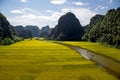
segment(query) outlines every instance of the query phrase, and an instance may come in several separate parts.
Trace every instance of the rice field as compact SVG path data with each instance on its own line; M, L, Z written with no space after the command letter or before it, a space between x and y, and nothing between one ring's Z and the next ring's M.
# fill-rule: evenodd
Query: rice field
M120 49L115 48L108 46L102 45L98 43L88 42L64 42L64 43L73 45L82 47L83 48L93 51L93 52L105 55L115 59L118 61L120 61Z
M57 44L45 41L31 40L24 40L24 41L16 43L12 45L8 46L0 46L0 80L119 80L113 76L110 74L109 74L104 70L99 68L92 62L83 58L83 57L74 51L64 46Z

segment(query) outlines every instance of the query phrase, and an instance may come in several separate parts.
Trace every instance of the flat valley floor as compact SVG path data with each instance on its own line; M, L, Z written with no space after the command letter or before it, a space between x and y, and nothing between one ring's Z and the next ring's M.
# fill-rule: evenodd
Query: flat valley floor
M32 40L25 40L11 45L9 46L0 46L0 80L118 80L118 79L110 74L108 74L105 70L98 68L98 66L93 62L85 59L79 54L73 50L69 48L62 45L61 45L46 41Z

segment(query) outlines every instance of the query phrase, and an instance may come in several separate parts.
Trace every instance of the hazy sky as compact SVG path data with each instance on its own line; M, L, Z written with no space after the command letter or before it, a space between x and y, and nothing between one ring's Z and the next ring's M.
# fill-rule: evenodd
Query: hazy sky
M0 0L0 12L2 12L7 18L12 25L38 25L39 27L40 28L44 26L49 25L50 27L54 27L56 25L59 18L59 17L67 12L73 12L79 20L82 25L85 25L89 23L91 17L95 15L96 14L104 14L108 11L107 10L114 8L115 9L119 7L120 5L120 0Z

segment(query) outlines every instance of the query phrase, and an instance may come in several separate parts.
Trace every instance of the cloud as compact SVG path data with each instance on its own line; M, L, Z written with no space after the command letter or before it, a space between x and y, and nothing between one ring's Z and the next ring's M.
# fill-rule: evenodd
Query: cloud
M109 0L109 4L113 3L112 2L112 0Z
M88 3L78 2L73 2L71 3L77 6L83 6L88 5Z
M50 27L54 27L57 23L57 21L59 17L60 15L61 17L61 13L57 13L57 12L49 16L44 15L38 16L40 15L30 14L25 14L21 16L17 16L12 18L8 18L9 21L14 25L38 25L39 27L40 28L47 25L50 25Z
M24 8L22 9L18 9L10 11L10 13L19 14L26 14L24 13L28 14L29 12L32 13L39 15L40 15L40 13L32 9L28 8Z
M47 13L53 13L55 11L50 10L46 10Z
M18 14L25 13L23 11L19 10L13 10L11 11L9 12L11 13Z
M100 5L96 7L95 10L95 11L104 10L102 9L107 9L109 7L107 6L102 6Z
M39 27L40 28L44 26L49 25L50 27L54 27L57 23L59 18L63 15L68 12L71 12L75 14L76 16L80 21L82 25L85 25L89 23L91 17L93 17L96 13L96 12L89 10L91 9L85 8L64 8L59 11L46 10L46 14L43 14L39 12L35 11L29 8L25 8L21 10L25 10L23 11L26 12L21 15L13 17L9 17L8 19L12 25L38 25ZM49 16L48 14L49 12ZM38 14L39 13L39 16Z
M28 13L32 13L38 15L40 15L40 12L34 10L30 8L22 8L24 9L20 9L23 11L28 14Z
M66 13L72 11L68 8L65 8L61 9L61 12Z
M46 15L33 10L29 8L24 8L19 11L21 11L22 10L24 13L18 16L12 17L8 17L8 19L12 25L38 25L40 28L44 26L49 25L52 27L54 27L57 23L57 21L62 14L63 16L63 13L57 12L51 10L47 10L46 13L50 13L50 15L46 14Z
M65 0L51 0L50 2L53 4L63 4L67 1Z
M20 0L20 2L28 2L28 0Z

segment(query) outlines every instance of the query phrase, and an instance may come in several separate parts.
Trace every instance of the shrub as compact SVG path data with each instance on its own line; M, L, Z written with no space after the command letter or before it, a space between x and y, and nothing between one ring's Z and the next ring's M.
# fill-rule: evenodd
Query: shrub
M13 37L14 41L14 42L18 42L24 40L23 38L16 36Z
M2 40L0 40L0 45L9 45L15 42L10 38L6 38Z

